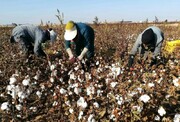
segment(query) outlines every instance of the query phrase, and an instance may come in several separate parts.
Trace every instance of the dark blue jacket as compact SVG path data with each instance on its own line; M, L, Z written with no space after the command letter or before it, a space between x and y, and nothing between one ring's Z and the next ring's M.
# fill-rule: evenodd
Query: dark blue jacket
M78 50L82 50L85 46L89 51L94 50L94 31L89 25L82 23L75 23L76 29L77 27L78 35L78 39L79 40L75 41L76 49ZM65 46L66 50L68 48L70 48L71 42L70 40L65 40Z

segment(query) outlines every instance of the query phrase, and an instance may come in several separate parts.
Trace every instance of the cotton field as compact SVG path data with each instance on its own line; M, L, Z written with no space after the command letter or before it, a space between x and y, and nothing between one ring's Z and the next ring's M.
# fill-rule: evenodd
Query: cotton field
M31 59L27 59L23 56L18 48L18 45L9 43L9 38L11 33L12 27L1 27L0 30L0 112L0 121L38 121L65 121L76 122L80 121L85 122L94 122L98 121L102 122L137 121L159 121L180 122L180 51L178 50L170 54L162 49L163 53L159 58L159 62L157 66L149 67L149 63L147 60L145 64L140 64L136 59L133 69L127 70L128 54L138 35L141 31L152 24L143 23L127 24L120 23L118 24L109 24L91 25L95 31L95 57L90 70L84 70L82 66L86 68L85 61L79 62L78 61L73 64L70 64L64 47L63 28L57 25L51 25L58 33L58 39L53 45L49 44L43 45L48 57L47 59L32 56ZM165 37L164 48L165 42L170 40L180 39L180 25L176 26L171 26L167 24L156 24L164 31Z

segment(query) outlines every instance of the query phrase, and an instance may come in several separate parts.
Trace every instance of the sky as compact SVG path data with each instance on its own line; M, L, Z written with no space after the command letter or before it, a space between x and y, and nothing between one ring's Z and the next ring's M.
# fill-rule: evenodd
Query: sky
M0 25L10 24L12 23L23 24L27 23L32 24L40 24L42 19L43 23L49 22L58 24L59 22L56 16L57 14L57 9L62 13L64 14L64 23L66 23L70 20L77 22L87 22L92 23L95 19L96 16L100 22L118 22L123 20L126 21L133 21L135 22L144 21L147 19L150 21L154 21L156 16L159 21L163 21L167 19L169 21L173 21L180 20L180 10L179 8L180 4L180 0L0 0Z

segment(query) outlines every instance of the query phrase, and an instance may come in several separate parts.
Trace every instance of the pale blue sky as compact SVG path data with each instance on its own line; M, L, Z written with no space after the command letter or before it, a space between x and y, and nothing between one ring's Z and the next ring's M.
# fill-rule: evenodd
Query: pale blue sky
M64 13L64 17L65 23L70 20L73 20L77 22L93 22L96 15L102 23L103 21L111 22L124 20L131 21L144 21L148 18L149 21L153 21L156 15L159 20L163 21L167 19L171 21L180 20L180 0L1 0L0 3L1 4L0 11L0 24L9 24L13 23L22 24L27 23L36 24L40 24L41 20L45 22L49 21L53 23L58 23L58 19L54 16L57 14L57 9Z

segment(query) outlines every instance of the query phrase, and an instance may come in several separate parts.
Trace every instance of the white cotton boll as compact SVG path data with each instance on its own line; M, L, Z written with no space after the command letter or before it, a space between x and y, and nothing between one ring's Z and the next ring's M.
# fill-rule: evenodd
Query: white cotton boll
M154 119L154 120L159 121L160 121L160 116L156 115Z
M78 120L81 120L83 115L83 111L80 111L78 116Z
M83 108L86 108L87 107L87 103L84 99L83 97L80 97L78 101L77 102L77 106L79 106Z
M70 91L69 90L68 95L72 95L74 93Z
M77 87L80 85L78 83L74 83L72 86L72 88Z
M70 75L70 79L75 80L76 78L75 74L73 73L71 74Z
M56 65L52 64L50 67L50 69L51 71L55 69L56 67Z
M76 71L80 68L78 66L73 69Z
M139 98L141 102L142 101L145 103L149 101L150 99L150 97L146 94L143 95Z
M103 91L98 89L97 92L97 96L102 96Z
M104 87L103 86L103 84L96 84L93 86L100 88Z
M26 86L30 85L30 79L24 79L22 82L23 85Z
M88 118L88 122L95 122L94 115L95 114L90 114Z
M123 102L123 97L119 96L120 95L115 95L118 105L122 105L124 101Z
M80 74L84 74L85 71L83 70L81 70Z
M7 94L11 95L13 99L15 99L17 94L16 87L15 85L8 85L6 89L8 90ZM18 90L18 89L17 88L17 90Z
M143 109L143 107L139 106L133 106L132 109L134 109L140 113L141 113L141 112Z
M24 101L24 100L20 98L17 100L21 103L25 102Z
M19 118L23 117L22 116L18 114L17 117Z
M33 111L33 112L37 112L37 107L30 107L29 109Z
M178 87L180 84L179 83L179 79L177 78L172 80L174 81L173 82L174 86Z
M66 90L63 88L61 88L60 91L61 94L66 94L67 90Z
M91 74L90 75L87 71L85 74L85 78L89 80L90 79L92 79Z
M53 106L57 106L58 104L57 100L56 102L55 100L52 105Z
M17 81L15 77L11 77L10 80L9 84L11 85L15 83Z
M23 100L25 97L26 99L26 93L22 91L19 91L18 93L18 97Z
M1 104L1 110L5 111L3 110L9 110L9 103L7 102L5 102Z
M137 88L137 89L139 93L142 93L143 91L144 90L140 87Z
M105 80L107 85L108 83L109 85L109 81L112 80L110 78L106 78Z
M138 94L138 92L133 91L129 93L128 92L128 96L134 97L133 96L137 94Z
M113 89L118 83L116 82L111 82L110 84Z
M173 122L180 122L180 114L178 114L176 113L173 119Z
M15 106L18 111L21 111L22 110L22 106L23 105L19 104Z
M57 76L57 70L53 70L51 74L51 76Z
M170 97L169 93L168 95L167 95L164 97L168 100Z
M40 99L42 95L42 92L38 91L37 90L36 94Z
M10 91L15 88L15 85L9 85L6 87L7 91Z
M99 104L96 102L94 102L93 105L97 108L99 108Z
M149 88L150 87L154 87L155 86L154 83L148 83Z
M45 85L43 84L40 86L43 91L45 89Z
M158 110L159 115L162 116L166 114L166 111L165 110L161 105Z
M31 90L30 88L26 90L26 96L29 96L31 94L32 90L32 88Z
M68 101L65 101L65 104L69 106L71 106L69 99Z
M111 120L116 121L115 115L113 114L111 114L110 117Z
M95 89L91 84L90 86L86 88L87 95L89 95L94 94L95 90Z
M162 76L157 82L157 83L161 83L162 79L163 80Z
M69 111L71 114L75 111L71 108L70 107Z
M83 89L76 87L74 89L74 94L75 92L78 96L80 92L81 94L82 90Z
M54 82L54 78L52 76L50 79L51 84L52 83Z
M79 75L78 74L78 78L77 78L80 83L84 82L85 81L81 79Z
M99 65L99 61L98 62L97 60L96 65Z
M58 79L60 80L58 81L63 82L63 78L62 77Z
M143 69L140 69L140 72L143 72Z

